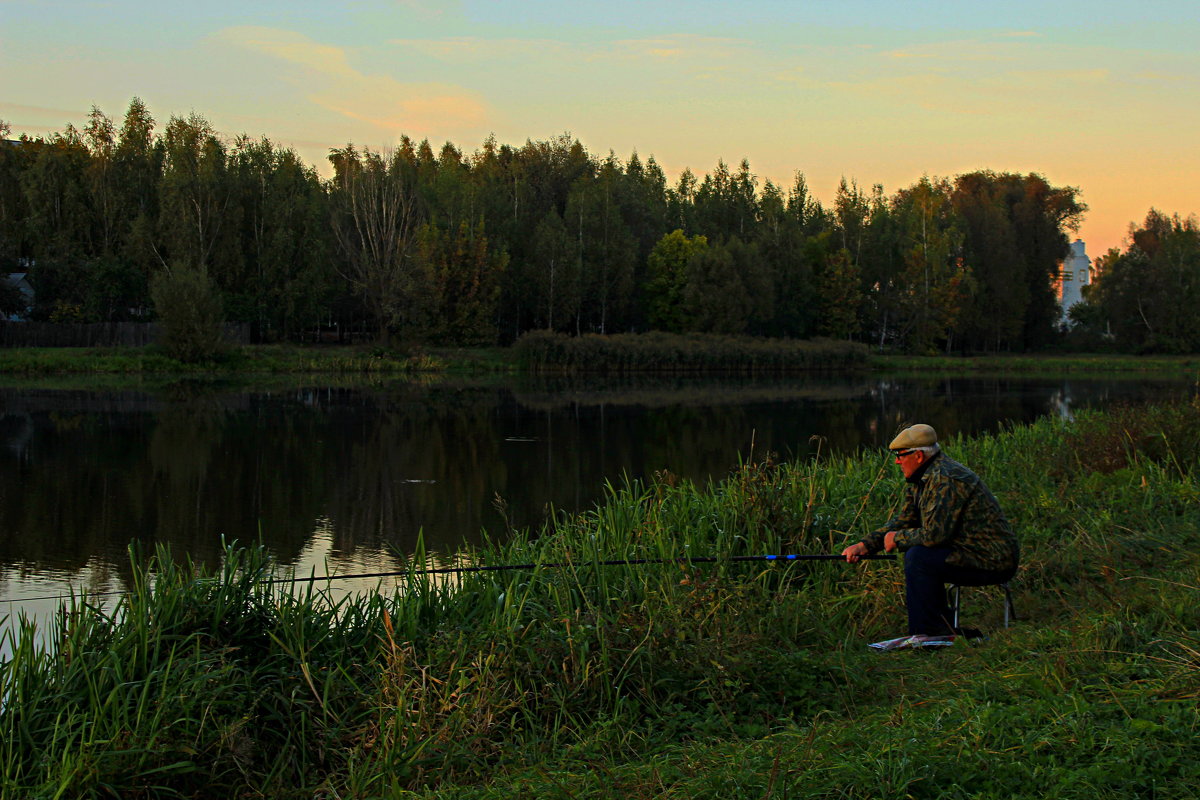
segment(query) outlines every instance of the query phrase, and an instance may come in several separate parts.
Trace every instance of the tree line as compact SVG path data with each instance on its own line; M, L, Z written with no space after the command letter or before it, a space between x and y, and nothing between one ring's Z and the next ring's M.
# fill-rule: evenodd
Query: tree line
M1151 353L1200 353L1200 318L1194 310L1200 306L1200 223L1194 215L1185 218L1151 209L1141 225L1131 225L1124 250L1113 248L1096 260L1097 279L1084 290L1084 301L1069 310L1073 325L1071 337L1077 345L1091 349L1108 346L1127 351Z
M292 150L262 138L223 139L202 115L173 116L161 130L143 103L134 97L119 124L94 106L83 128L0 145L0 258L8 272L25 271L37 294L31 318L59 321L141 320L181 313L248 323L259 341L289 340L322 325L362 325L383 338L457 345L505 344L536 328L573 334L656 330L797 338L827 336L916 352L1029 350L1046 346L1061 336L1054 283L1072 231L1086 210L1076 188L1051 186L1041 175L978 171L950 178L925 178L890 195L843 179L829 207L812 196L802 172L786 187L758 179L745 159L734 168L722 162L701 178L686 169L672 184L654 158L593 155L568 134L511 147L490 137L474 153L404 138L384 153L349 145L329 152L333 176L324 180Z

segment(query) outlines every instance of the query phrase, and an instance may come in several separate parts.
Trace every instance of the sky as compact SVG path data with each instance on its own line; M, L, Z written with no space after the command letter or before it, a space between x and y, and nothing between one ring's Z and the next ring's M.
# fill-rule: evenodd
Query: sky
M747 158L753 174L787 188L801 171L814 195L829 204L842 177L892 193L926 176L947 177L978 169L1043 174L1052 184L1077 187L1090 209L1079 232L1092 258L1124 243L1131 222L1140 222L1151 207L1187 216L1200 208L1200 0L941 2L914 0L623 0L583 1L365 0L358 2L208 0L204 3L0 0L0 117L16 135L44 136L84 122L93 104L119 123L132 97L141 97L162 128L172 115L202 114L225 136L269 137L329 174L328 150L350 143L383 150L405 135L474 152L490 134L513 146L569 132L595 154L654 156L673 181L685 167L700 175Z

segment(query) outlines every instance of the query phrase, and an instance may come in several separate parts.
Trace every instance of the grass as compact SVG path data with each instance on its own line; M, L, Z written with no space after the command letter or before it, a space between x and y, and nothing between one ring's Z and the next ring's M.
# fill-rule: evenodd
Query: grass
M250 345L235 347L217 361L189 365L169 357L157 348L0 348L0 375L34 377L75 374L112 376L114 380L145 375L246 375L313 374L371 379L436 374L461 375L492 375L525 372L554 373L704 373L773 374L819 370L872 370L896 375L975 372L999 374L1063 374L1096 375L1120 373L1200 374L1200 356L1135 356L1087 354L992 355L979 357L872 355L861 345L829 340L792 341L692 335L678 336L658 333L571 337L535 331L510 348L427 348L391 349L372 346Z
M698 487L669 475L609 487L608 500L585 514L562 516L540 535L521 530L460 557L486 564L566 562L569 567L469 574L450 582L417 572L427 555L418 551L397 593L333 601L317 588L294 594L264 580L274 567L262 550L230 548L216 576L168 556L135 556L134 592L111 612L80 598L61 616L49 651L25 628L0 672L0 796L7 797L830 797L1196 797L1200 780L1200 501L1200 409L1186 405L1082 415L1071 425L1048 419L991 436L948 442L949 451L982 474L1011 516L1024 542L1016 627L999 629L1000 600L977 591L967 596L969 623L991 628L988 642L935 653L875 654L863 644L902 629L901 577L894 565L720 563L601 567L602 559L835 551L885 519L899 491L893 469L877 454L790 463L749 460L719 484Z
M572 337L547 331L533 331L522 336L512 348L515 359L526 370L533 372L585 372L625 373L646 371L679 373L694 372L718 372L743 374L825 370L853 370L865 367L868 354L866 346L858 343L825 339L801 340L766 339L708 334L671 334L659 332L606 335L588 334Z
M1147 372L1196 374L1200 372L1200 356L1139 356L1115 354L1039 354L964 356L871 355L869 361L872 370L896 373L908 371L927 373L931 371L961 372L968 371L983 371L996 373L1057 374L1067 373L1094 374L1121 372L1143 373Z
M253 345L233 348L217 360L199 363L186 363L170 357L156 346L119 348L36 348L0 349L0 374L35 376L63 374L134 375L153 374L217 375L226 374L301 374L314 373L340 375L407 375L442 371L446 365L439 359L424 353L410 353L373 347L307 347L291 345Z

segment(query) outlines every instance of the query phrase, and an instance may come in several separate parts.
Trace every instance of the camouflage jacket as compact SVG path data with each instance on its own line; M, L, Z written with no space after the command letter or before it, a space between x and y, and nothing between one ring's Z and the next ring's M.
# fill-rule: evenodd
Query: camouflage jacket
M872 553L882 550L887 531L897 530L896 542L901 552L915 545L952 548L946 563L992 570L1004 570L1017 567L1020 549L1012 529L996 499L978 476L958 462L938 453L927 464L924 470L907 482L903 505L898 514L884 526L870 533L863 542Z

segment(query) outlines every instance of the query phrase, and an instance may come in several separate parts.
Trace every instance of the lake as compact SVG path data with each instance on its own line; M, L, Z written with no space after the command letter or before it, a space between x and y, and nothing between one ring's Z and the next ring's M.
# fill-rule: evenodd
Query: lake
M150 550L158 543L210 565L218 561L222 541L263 542L282 566L306 575L393 570L422 533L427 547L445 554L483 535L503 536L507 526L539 525L548 513L587 509L603 497L605 484L664 470L695 481L719 479L741 460L773 452L784 458L807 458L818 452L880 448L907 423L929 422L942 434L975 434L1048 414L1068 416L1082 408L1191 394L1187 378L895 377L860 375L755 380L694 378L436 380L431 382L328 386L296 379L261 388L188 380L149 388L99 389L76 381L67 389L34 384L0 387L0 613L47 613L68 590L119 591L126 585L130 541Z

